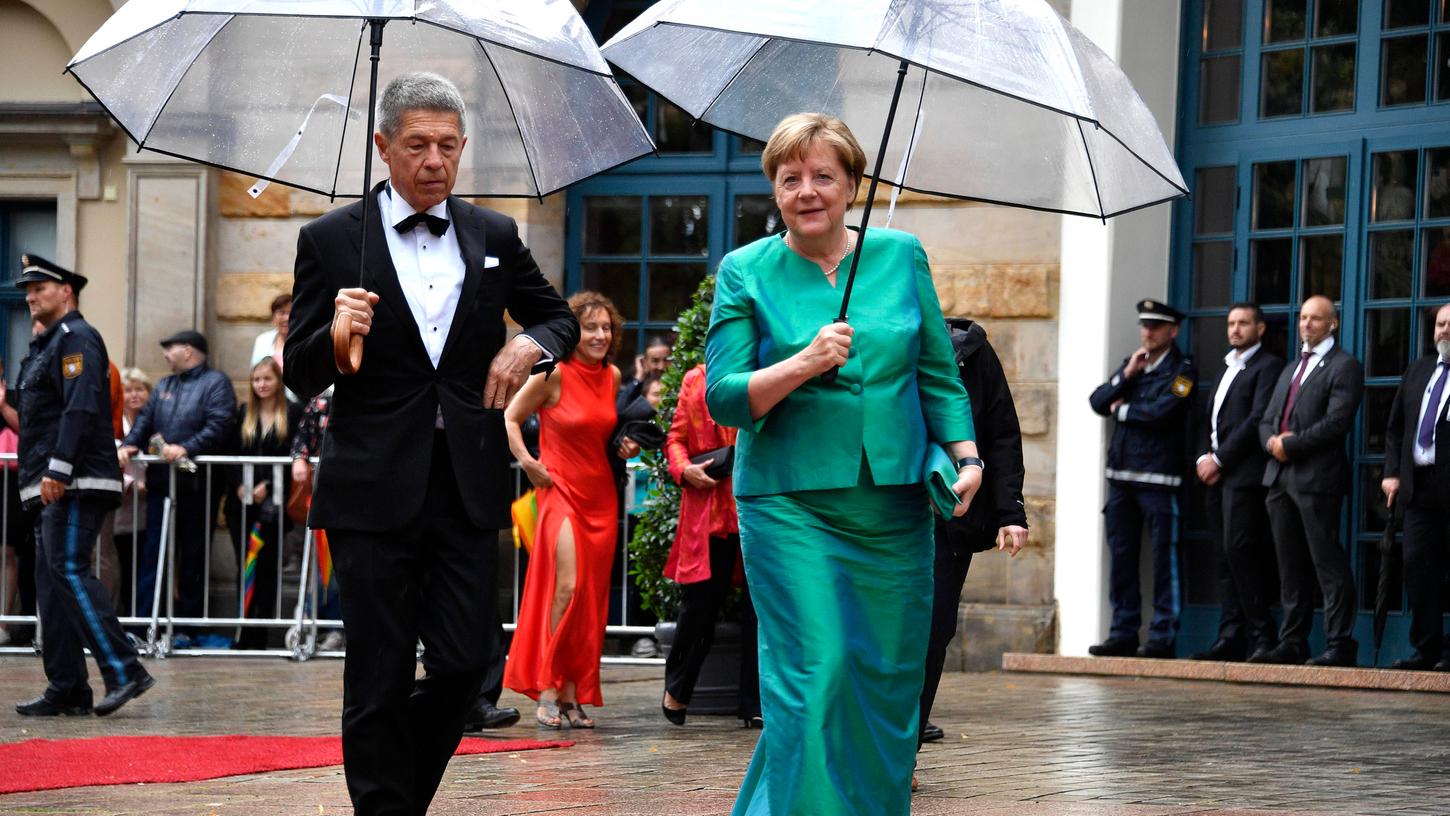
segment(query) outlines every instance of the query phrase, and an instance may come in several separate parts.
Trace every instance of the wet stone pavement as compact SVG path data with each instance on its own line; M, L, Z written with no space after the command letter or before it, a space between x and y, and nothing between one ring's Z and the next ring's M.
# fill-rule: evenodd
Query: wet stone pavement
M923 816L958 814L1050 816L1179 816L1183 814L1450 814L1450 698L1444 695L1236 685L1184 681L991 673L946 676L933 719L948 732L945 742L927 746L918 760L921 784L911 812ZM454 758L432 810L436 816L527 814L692 816L727 815L757 735L727 717L694 717L684 729L668 725L658 713L662 671L654 667L605 667L607 706L594 712L600 728L563 734L578 743L575 748ZM160 681L156 689L110 718L24 719L10 705L42 688L41 664L34 657L0 657L0 741L124 734L329 734L337 731L341 692L341 661L321 659L298 665L281 659L176 658L147 664ZM351 813L340 767L276 772L184 784L95 787L0 796L0 814L260 816L343 816ZM524 724L490 734L509 739L559 736L533 725L526 707ZM503 704L524 707L525 699L506 692Z

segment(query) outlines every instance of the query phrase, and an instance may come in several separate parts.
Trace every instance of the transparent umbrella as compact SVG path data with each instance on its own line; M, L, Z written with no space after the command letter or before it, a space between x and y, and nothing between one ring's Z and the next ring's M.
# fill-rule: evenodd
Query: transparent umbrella
M142 148L259 177L254 196L271 180L332 197L363 195L371 186L373 116L378 83L419 69L438 72L457 84L466 102L468 143L461 159L454 193L463 196L542 196L652 151L653 144L599 52L589 31L568 0L143 0L130 0L89 39L66 68ZM339 369L351 374L361 362L361 341L341 322L335 329Z
M807 110L833 114L852 126L874 163L862 220L862 241L878 180L915 191L1048 211L1107 218L1184 195L1188 190L1152 115L1119 67L1042 0L661 0L604 45L605 57L699 120L762 141L785 115ZM854 259L840 313L844 320L855 271Z

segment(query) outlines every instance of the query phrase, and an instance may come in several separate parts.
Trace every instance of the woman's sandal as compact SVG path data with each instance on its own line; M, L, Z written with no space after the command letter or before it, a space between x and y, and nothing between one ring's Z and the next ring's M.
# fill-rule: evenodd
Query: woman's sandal
M555 729L561 728L564 719L561 715L561 705L555 701L539 699L536 711L536 720L540 726Z
M557 707L572 728L595 729L595 721L587 716L582 706L571 702L560 702Z

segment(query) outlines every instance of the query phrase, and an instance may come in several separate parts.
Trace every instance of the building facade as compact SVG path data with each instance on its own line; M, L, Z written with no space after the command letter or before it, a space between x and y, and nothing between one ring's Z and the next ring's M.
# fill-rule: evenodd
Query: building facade
M1378 566L1372 544L1384 519L1374 511L1385 414L1401 369L1424 348L1430 311L1450 299L1450 5L1445 0L1056 0L1052 4L1125 68L1175 149L1193 198L1102 222L908 194L901 196L892 225L918 234L927 248L944 310L982 321L1007 370L1022 419L1031 541L1016 559L989 553L977 558L961 601L961 629L970 648L951 657L959 667L991 668L1005 650L1081 653L1106 632L1106 556L1102 527L1106 423L1088 409L1087 396L1138 342L1132 303L1145 296L1164 298L1192 315L1180 338L1209 378L1224 350L1221 321L1231 301L1256 298L1271 314L1275 346L1291 343L1293 305L1312 292L1333 296L1344 313L1341 342L1368 363L1369 390L1353 442L1358 478L1342 525L1361 587L1372 587ZM289 287L298 228L334 203L275 184L255 199L246 193L251 179L136 150L62 68L122 0L0 0L0 279L13 279L21 251L38 252L91 277L82 306L119 361L163 374L157 340L180 327L196 327L211 337L214 363L243 387L252 338L266 327L269 300ZM754 144L691 122L683 113L623 76L621 82L661 152L540 201L485 201L515 218L541 266L563 291L600 288L621 304L636 348L651 334L666 332L699 280L732 248L780 228ZM1185 649L1208 644L1216 620L1212 568L1197 500L1190 490L1183 502ZM30 332L22 298L0 280L0 353L12 373ZM581 0L576 4L601 42L647 5L649 0Z

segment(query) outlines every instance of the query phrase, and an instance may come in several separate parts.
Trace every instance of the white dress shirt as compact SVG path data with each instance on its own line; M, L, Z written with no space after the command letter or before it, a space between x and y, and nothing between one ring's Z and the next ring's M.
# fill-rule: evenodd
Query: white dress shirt
M393 227L414 213L414 209L402 196L392 194L390 185L385 185L378 195L380 208L385 226L383 230L400 285L431 362L437 368L458 304L465 275L465 265L454 224L442 236L434 236L424 222L403 234ZM447 219L449 215L446 200L426 210L428 214Z
M1424 420L1425 414L1429 406L1429 400L1435 384L1438 379L1447 375L1447 370L1440 367L1443 361L1438 361L1422 395L1420 408L1414 428L1408 430L1414 434L1413 461L1418 466L1427 466L1436 464L1434 444L1428 448L1422 448L1419 443L1419 429ZM1438 403L1435 408L1437 418L1444 415L1447 399L1450 399L1450 383L1443 389Z
M1214 396L1211 418L1211 450L1216 453L1219 446L1218 427L1218 417L1227 393L1237 375L1246 368L1248 361L1262 348L1262 343L1257 343L1253 346L1244 350L1231 349L1224 359L1226 370L1221 379ZM1221 466L1220 462L1215 454L1214 461Z

